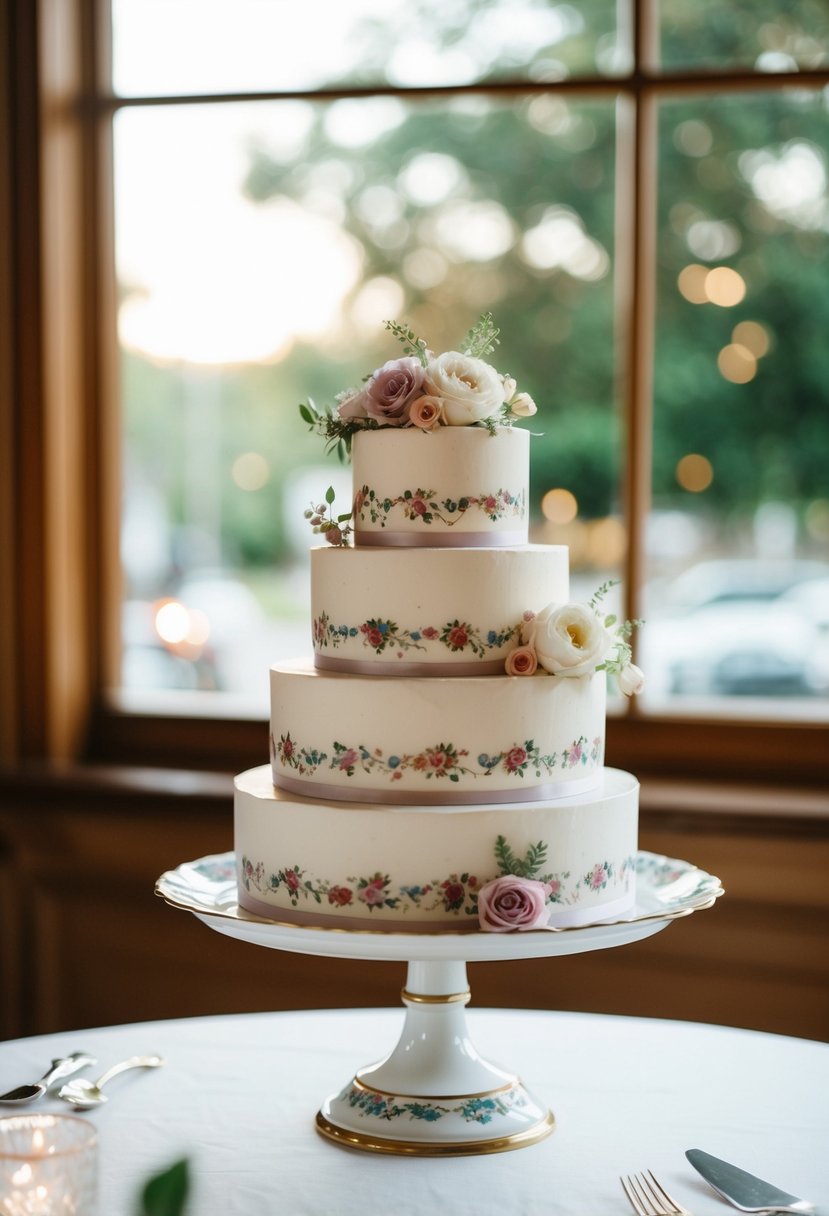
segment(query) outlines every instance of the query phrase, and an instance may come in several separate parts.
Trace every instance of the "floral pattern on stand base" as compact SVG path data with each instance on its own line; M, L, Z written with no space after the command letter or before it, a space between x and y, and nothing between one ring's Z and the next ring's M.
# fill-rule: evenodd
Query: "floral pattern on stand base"
M376 1118L389 1122L406 1116L411 1120L434 1122L450 1114L458 1115L467 1123L488 1124L498 1117L508 1116L511 1111L527 1105L527 1098L522 1087L517 1085L490 1095L478 1095L462 1098L451 1106L423 1099L402 1100L399 1096L384 1094L352 1083L341 1092L338 1100L347 1102L349 1107L368 1117Z

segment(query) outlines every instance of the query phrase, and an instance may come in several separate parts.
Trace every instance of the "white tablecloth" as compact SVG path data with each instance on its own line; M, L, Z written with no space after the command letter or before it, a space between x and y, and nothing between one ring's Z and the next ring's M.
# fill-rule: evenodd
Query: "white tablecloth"
M485 1157L410 1159L342 1149L316 1134L313 1119L322 1099L348 1082L356 1069L379 1059L393 1048L403 1024L403 1010L305 1012L215 1017L126 1025L0 1043L0 1092L42 1074L51 1058L86 1048L100 1063L83 1075L97 1077L108 1065L133 1054L162 1053L168 1064L155 1072L133 1072L112 1081L109 1104L87 1115L100 1128L100 1216L132 1216L141 1182L183 1155L190 1158L194 1184L189 1216L404 1214L509 1214L513 1216L629 1216L631 1210L619 1186L619 1174L649 1168L698 1216L732 1212L685 1162L684 1149L699 1147L819 1203L829 1216L829 1045L708 1025L594 1015L477 1009L467 1011L471 1037L481 1054L515 1072L553 1110L558 1124L552 1136L535 1146ZM54 1099L45 1099L27 1110L67 1110Z

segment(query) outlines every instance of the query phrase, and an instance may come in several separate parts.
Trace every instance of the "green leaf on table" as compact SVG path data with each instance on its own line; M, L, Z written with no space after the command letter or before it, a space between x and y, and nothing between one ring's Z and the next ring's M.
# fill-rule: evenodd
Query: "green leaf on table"
M189 1188L189 1167L187 1159L175 1163L167 1170L151 1178L145 1185L141 1195L141 1205L139 1209L139 1216L183 1216Z

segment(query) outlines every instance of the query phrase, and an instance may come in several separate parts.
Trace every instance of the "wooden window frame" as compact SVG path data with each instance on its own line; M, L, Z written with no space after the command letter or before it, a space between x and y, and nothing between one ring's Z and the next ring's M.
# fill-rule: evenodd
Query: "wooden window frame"
M11 590L0 596L0 755L4 761L74 761L230 771L262 762L267 753L264 723L192 714L128 713L113 707L104 692L117 666L120 596L118 555L119 447L112 215L111 116L127 107L307 98L308 93L237 93L207 96L119 98L109 91L109 3L99 0L6 0L0 18L0 204L0 306L9 323L0 326L0 586ZM618 99L617 229L632 233L632 243L617 241L617 317L628 318L619 338L623 367L621 386L627 434L625 505L630 540L626 561L627 616L639 616L644 569L643 531L649 505L656 209L656 125L659 100L699 94L820 88L829 84L827 70L765 75L744 71L684 71L661 76L656 66L654 3L644 0L634 6L635 67L627 76L578 78L547 86L514 84L465 87L464 91L506 97L548 87L567 96ZM633 699L625 714L609 721L608 761L651 777L825 786L829 770L826 724L814 722L644 714ZM386 88L328 90L313 95L327 99L408 92ZM418 98L452 95L451 87L409 91Z

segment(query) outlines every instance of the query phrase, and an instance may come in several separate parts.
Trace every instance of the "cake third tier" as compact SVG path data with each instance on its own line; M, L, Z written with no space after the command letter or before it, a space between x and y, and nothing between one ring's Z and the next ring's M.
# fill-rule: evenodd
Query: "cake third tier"
M503 675L399 680L316 670L308 660L294 660L271 667L271 758L274 784L289 791L336 800L416 804L496 803L548 799L589 791L599 786L604 752L605 696L604 671L574 679L543 675L528 679Z

